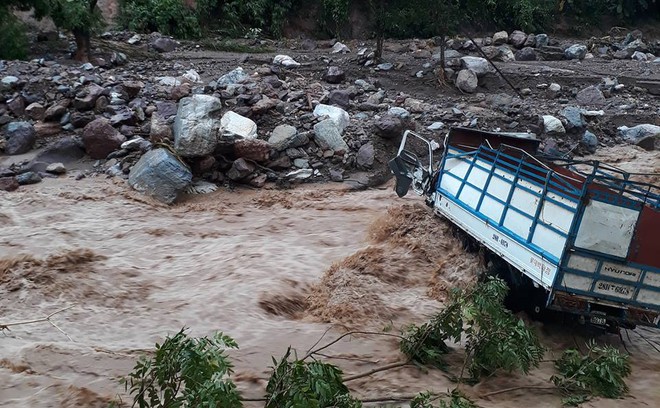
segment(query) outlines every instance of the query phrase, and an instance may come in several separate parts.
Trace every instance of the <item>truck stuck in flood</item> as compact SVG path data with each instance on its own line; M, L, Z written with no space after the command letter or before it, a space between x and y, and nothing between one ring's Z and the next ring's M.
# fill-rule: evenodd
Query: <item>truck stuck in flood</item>
M447 135L442 146L411 131L404 133L397 156L388 163L396 179L395 191L399 197L405 196L410 188L423 197L436 214L444 217L475 240L505 265L503 277L518 297L526 298L537 313L545 308L575 314L580 321L616 330L620 327L633 328L637 325L660 327L660 187L642 180L649 175L627 173L612 166L596 161L582 161L541 155L537 152L540 142L533 134L485 132L466 128L452 128ZM442 149L440 160L434 161L433 154Z

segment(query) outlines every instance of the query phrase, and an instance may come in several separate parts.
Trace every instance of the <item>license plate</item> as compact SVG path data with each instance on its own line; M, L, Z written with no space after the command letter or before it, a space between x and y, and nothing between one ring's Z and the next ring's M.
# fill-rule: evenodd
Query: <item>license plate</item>
M593 324L598 325L602 325L602 326L606 325L606 318L604 317L597 316L593 316L590 318L590 322Z

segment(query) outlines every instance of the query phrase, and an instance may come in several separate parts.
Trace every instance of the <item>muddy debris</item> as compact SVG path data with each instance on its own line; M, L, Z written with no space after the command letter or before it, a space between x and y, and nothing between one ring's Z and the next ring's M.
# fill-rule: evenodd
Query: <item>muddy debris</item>
M590 144L588 149L628 142L617 129L622 126L657 125L658 107L648 98L658 80L656 57L659 42L631 33L577 42L517 31L499 33L469 41L458 38L448 39L446 78L458 87L454 90L430 89L414 97L416 83L437 75L439 43L418 40L386 44L385 62L375 65L371 46L353 47L336 41L331 49L303 44L263 62L252 63L249 56L238 67L227 61L213 68L202 60L178 61L177 53L188 56L203 52L191 42L177 42L157 34L145 36L127 32L106 33L103 40L121 42L124 47L135 47L138 59L103 57L105 65L65 65L53 60L11 61L4 63L0 104L0 124L4 124L1 144L5 154L19 154L49 144L58 134L82 138L89 156L102 161L117 160L112 166L100 165L96 169L124 179L149 147L133 154L124 154L123 141L143 138L153 144L168 143L192 169L199 156L212 156L215 163L192 176L214 183L236 182L259 186L275 185L292 178L308 181L339 180L338 171L348 174L364 170L365 158L355 159L370 142L376 153L372 171L387 172L386 163L395 146L377 137L397 139L405 129L415 129L433 138L431 124L441 121L447 126L472 126L489 130L536 131L542 139L555 135L560 127L555 123L546 135L537 118L550 115L560 119L568 135L555 141L563 152L586 153L580 139L586 130L597 137L598 145ZM231 145L242 138L257 138L272 146L266 162L240 177L226 177L232 162L239 159L244 149L233 149ZM507 78L524 78L527 99L535 102L490 104L487 99L494 93L513 92L479 51L480 46ZM591 61L625 57L629 62L620 67L625 74L612 73L613 81L590 74L570 61L580 61L586 67ZM190 118L189 99L212 98L215 107L184 126L176 116ZM603 117L586 117L583 124L576 127L574 117L560 115L570 105L583 109L603 108ZM321 124L327 114L337 125L339 133ZM140 44L149 44L155 54L137 53ZM29 171L25 164L13 164L14 173ZM276 129L283 123L296 129L295 135L289 130ZM556 81L546 88L541 87L549 77ZM308 72L310 66L321 73L315 77ZM392 87L395 80L411 86ZM326 106L343 110L338 116ZM173 57L161 61L158 52ZM332 63L323 62L328 55L334 55ZM392 109L406 108L406 116ZM219 124L214 112L226 120ZM649 149L655 144L647 141L642 144ZM406 69L416 74L407 78Z

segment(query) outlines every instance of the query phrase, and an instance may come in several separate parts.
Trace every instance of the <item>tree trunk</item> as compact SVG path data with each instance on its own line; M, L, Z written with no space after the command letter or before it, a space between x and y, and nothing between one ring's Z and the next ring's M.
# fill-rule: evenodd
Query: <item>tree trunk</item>
M377 42L375 56L376 59L379 63L381 61L383 52L383 48L384 36L382 32L381 32L377 34Z
M440 57L441 63L441 67L442 69L446 68L445 52L446 46L446 37L443 33L440 37L441 37L440 52L441 56Z
M76 50L74 55L74 59L81 62L89 62L90 55L91 49L91 35L89 29L74 29L73 32L75 38L76 46Z
M75 60L83 62L89 62L91 54L91 31L90 27L85 26L78 28L72 30L75 38L76 46L76 50L74 56ZM88 12L91 20L97 6L98 0L88 0Z

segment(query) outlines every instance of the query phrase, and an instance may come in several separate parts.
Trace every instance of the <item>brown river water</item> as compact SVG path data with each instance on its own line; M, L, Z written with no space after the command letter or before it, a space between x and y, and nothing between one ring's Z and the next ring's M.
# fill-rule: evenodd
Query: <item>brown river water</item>
M224 190L187 198L173 207L158 205L129 190L122 182L95 177L78 181L65 177L0 195L0 324L43 318L63 308L72 307L53 316L51 322L16 325L0 334L0 407L105 407L118 396L128 399L117 379L131 370L138 356L185 326L193 336L222 331L236 339L241 349L228 352L235 365L234 379L245 398L263 397L272 356L279 358L290 345L302 355L325 334L322 345L348 330L398 331L407 324L421 321L441 307L449 288L472 283L481 267L476 254L466 254L446 223L432 216L417 197L397 198L390 188L348 192L339 185L312 185L290 190ZM633 371L629 380L630 396L622 400L592 400L583 407L656 407L660 402L660 352L660 332L646 329L623 334L625 345L632 355ZM560 407L561 396L554 392L524 389L486 398L479 396L499 389L521 386L546 386L554 370L551 363L544 363L527 377L503 374L463 388L482 407ZM441 372L404 367L349 382L350 389L362 399L411 395L424 390L442 392L454 386ZM402 360L395 338L354 334L324 351L327 358L350 375ZM564 347L583 345L588 338L569 327L533 322L549 350L547 359L556 358ZM448 356L449 363L460 367L462 348L455 344L456 351ZM608 334L598 340L623 347L619 338Z

